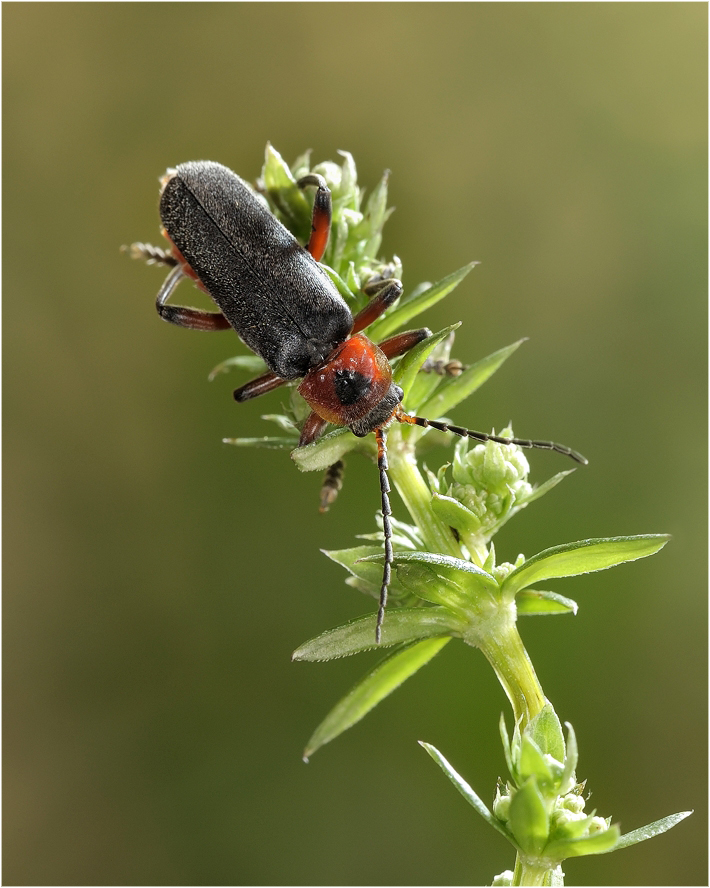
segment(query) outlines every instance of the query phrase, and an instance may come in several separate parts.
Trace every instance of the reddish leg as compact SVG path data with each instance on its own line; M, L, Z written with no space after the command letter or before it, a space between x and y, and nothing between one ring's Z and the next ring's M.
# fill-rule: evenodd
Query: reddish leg
M388 359L400 356L433 334L428 328L422 328L417 330L404 332L391 337L378 344L378 346L384 353Z
M372 323L390 306L398 299L402 292L402 285L400 281L396 279L392 279L384 282L384 286L380 289L365 307L355 316L352 333L355 334L363 330Z
M185 275L184 271L179 265L172 270L158 293L156 300L156 308L162 319L168 322L187 328L204 331L216 331L230 329L231 325L224 315L220 312L209 312L193 308L175 306L166 304L167 300Z
M316 261L321 260L326 248L331 226L332 208L331 193L323 177L317 174L309 174L298 180L298 186L302 188L311 185L315 185L317 189L314 201L310 239L306 248Z
M234 391L233 395L235 400L239 402L243 402L259 396L271 391L283 385L286 381L272 372L268 372L245 384Z
M322 433L328 423L314 412L312 411L309 415L303 427L299 441L299 446L304 446L314 442Z

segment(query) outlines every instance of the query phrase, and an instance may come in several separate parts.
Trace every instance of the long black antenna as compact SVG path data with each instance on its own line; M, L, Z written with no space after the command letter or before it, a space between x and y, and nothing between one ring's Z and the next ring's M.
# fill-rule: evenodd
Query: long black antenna
M431 427L443 432L450 432L462 437L468 437L482 442L491 441L506 445L513 444L523 448L529 448L549 450L568 456L575 461L584 465L588 464L588 460L582 455L568 447L553 442L505 437L471 430L439 421L431 420L421 417L408 415L401 411L397 411L394 418L400 422L425 427Z
M388 594L388 588L391 578L391 567L393 560L392 537L392 531L390 518L391 512L389 497L390 486L387 473L388 466L387 457L387 434L385 429L379 427L375 432L378 455L378 466L380 478L380 484L382 499L382 508L384 539L384 566L377 618L375 637L377 645L381 640L381 634Z

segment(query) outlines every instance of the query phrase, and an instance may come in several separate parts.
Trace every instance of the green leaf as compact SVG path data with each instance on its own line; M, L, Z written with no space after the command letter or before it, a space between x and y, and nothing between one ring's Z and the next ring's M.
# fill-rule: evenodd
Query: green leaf
M446 608L434 607L402 608L390 609L386 614L382 629L382 640L380 646L375 643L376 614L364 616L339 627L327 631L301 645L292 655L292 660L307 661L326 661L352 655L367 650L387 647L401 643L409 643L432 637L456 635L463 631L463 626Z
M558 473L543 483L533 488L533 490L529 497L528 496L525 501L527 505L540 498L551 490L567 476L575 472L577 469L568 469Z
M521 590L539 581L555 578L571 576L597 571L654 554L666 544L670 536L659 534L585 540L549 548L529 559L506 578L502 585L504 595L511 597Z
M335 738L360 720L380 702L429 661L450 641L450 637L439 637L418 642L392 653L368 672L330 712L316 730L308 742L304 751L305 761L318 749Z
M573 727L570 722L565 722L568 732L564 765L564 768L560 783L560 795L564 795L572 790L576 782L576 775L575 773L578 761L578 746L575 733Z
M216 376L227 372L233 368L246 370L251 374L260 375L266 372L267 366L262 358L255 355L243 355L231 357L222 362L212 369L208 377L208 381L213 381Z
M577 602L565 597L553 592L539 590L525 589L516 596L517 611L519 615L551 615L571 613L576 615L578 608Z
M386 338L413 318L435 304L446 296L464 279L478 262L472 262L429 287L414 298L402 303L389 314L371 325L368 331L368 336L376 341Z
M289 167L280 154L271 145L267 144L265 156L265 161L262 171L262 180L272 202L283 215L288 228L299 238L305 239L306 232L310 230L312 207L302 190L298 187Z
M262 437L226 438L221 439L223 443L239 447L251 447L263 449L278 450L292 450L296 439L292 436L288 437L266 436Z
M416 376L422 365L436 347L442 341L460 326L460 322L451 325L424 340L405 354L397 366L393 375L393 380L404 390L406 399L406 394L410 389Z
M438 372L432 367L428 369L422 368L407 391L405 400L410 412L418 413L420 405L431 398L435 390L439 388L447 377L451 377L456 374ZM437 345L427 360L433 362L441 361L443 366L449 362L455 339L455 334L453 331L447 338Z
M448 556L426 552L415 552L411 553L395 553L394 564L398 578L406 588L425 600L448 607L465 617L470 611L472 600L477 594L497 595L499 587L496 580L488 573L470 562Z
M455 770L441 753L434 746L419 740L420 744L440 767L459 792L481 817L509 841L519 850L521 849L505 825L495 817L471 787Z
M442 494L434 493L432 497L431 506L435 515L448 525L463 533L472 534L476 533L481 527L481 520L457 499Z
M296 446L298 441L298 430L292 419L282 414L264 414L260 417L266 421L272 422L278 426L283 431L292 436L293 446Z
M517 349L526 339L522 339L489 355L470 366L458 377L446 377L432 397L425 401L420 407L421 413L429 418L435 418L443 416L478 389Z
M552 860L561 861L568 858L588 855L605 853L616 850L620 832L618 825L613 825L607 829L582 838L572 839L559 839L550 842L544 850L544 855Z
M504 751L504 755L507 767L509 772L515 781L517 775L517 770L514 765L510 740L507 730L504 713L501 713L499 721L499 729Z
M382 236L382 229L392 210L388 212L387 207L388 181L389 173L387 170L378 184L368 198L365 210L365 214L370 234L363 251L365 257L374 257L379 252Z
M323 471L345 456L349 452L356 450L376 459L376 447L373 435L362 438L356 438L348 428L339 428L325 435L317 441L302 447L298 447L292 452L291 457L301 471Z
M607 850L611 851L615 851L649 839L668 831L694 812L690 810L668 816L621 836L613 847Z
M320 265L331 279L339 293L351 307L356 299L355 295L350 289L347 284L337 272L332 268L321 261Z
M367 556L381 554L381 547L371 546L359 546L341 550L322 550L327 557L347 570L354 576L358 577L379 590L382 580L382 568L380 564L362 560Z
M550 755L562 765L565 758L565 744L560 722L554 710L550 704L546 703L541 711L532 718L523 733L534 741L541 753Z
M510 829L523 851L529 854L540 855L548 839L549 824L545 805L534 777L530 777L513 795L511 799L508 824Z
M529 777L534 777L538 786L551 785L553 777L552 772L539 747L526 731L523 733L518 764L518 769L521 780L525 780Z

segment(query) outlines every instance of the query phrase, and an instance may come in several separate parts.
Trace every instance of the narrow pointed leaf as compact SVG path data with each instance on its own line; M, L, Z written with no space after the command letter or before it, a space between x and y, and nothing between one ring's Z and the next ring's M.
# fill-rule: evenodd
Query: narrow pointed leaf
M530 495L526 500L527 505L528 504L542 497L556 486L567 476L575 472L577 469L568 469L558 473L543 483L535 487Z
M617 849L620 831L618 825L613 825L607 829L582 838L574 839L563 839L551 841L544 850L544 855L552 860L561 861L565 859L593 854L607 853Z
M531 558L510 574L502 584L502 590L505 595L512 596L521 590L539 581L597 571L654 554L668 542L670 536L658 534L586 540L549 548Z
M404 390L406 404L406 394L410 389L413 382L422 365L437 346L442 341L461 325L457 323L449 326L427 338L409 351L400 361L393 375L394 382Z
M307 759L318 749L358 722L380 702L429 661L450 641L450 637L441 637L421 641L394 652L368 672L330 712L316 730L308 742L303 757Z
M693 811L689 810L665 817L659 820L620 836L613 848L608 849L609 851L621 849L657 836L669 830L693 813Z
M578 746L575 733L571 723L565 722L568 732L564 769L560 786L560 795L563 795L571 791L575 784L576 780L576 770L578 759Z
M311 207L308 200L302 190L298 187L289 167L278 152L269 143L266 148L265 161L262 171L262 178L270 199L284 216L288 223L287 227L302 238L310 226L311 212Z
M481 817L509 841L519 850L520 849L514 838L504 824L495 817L471 787L455 770L441 753L431 744L419 741L420 745L424 748L439 766L465 799Z
M448 414L452 409L478 389L517 349L526 340L522 339L493 353L470 366L458 377L445 378L432 397L426 400L420 407L421 413L429 418L437 418Z
M517 780L517 772L514 766L511 749L511 745L509 736L507 730L504 713L501 713L499 721L499 729L504 751L504 755L509 773L514 780Z
M336 659L376 648L382 648L401 643L408 643L434 637L459 634L464 628L452 613L441 607L402 608L388 610L382 629L382 639L379 646L375 641L376 613L359 618L339 627L327 631L301 645L292 655L293 660L316 662Z
M208 377L208 381L213 381L218 375L226 373L232 369L243 369L255 375L265 373L267 369L265 362L259 357L255 355L242 355L229 358L217 365L210 373Z
M576 615L578 608L577 602L553 592L540 590L525 589L516 595L516 603L518 615L552 615L572 613Z
M223 443L239 447L250 447L275 450L293 450L295 439L292 435L288 437L268 436L263 437L241 438L226 438L222 439Z
M379 587L382 581L382 566L374 562L361 560L367 556L381 554L381 547L371 546L359 546L341 550L322 550L327 557L347 570L354 576Z
M339 293L351 307L356 299L355 295L350 289L346 283L338 273L332 268L321 261L320 265L331 279Z
M442 279L411 299L402 304L384 318L373 323L368 331L368 336L377 341L386 338L413 318L435 304L447 295L464 279L478 262L472 262L455 272Z

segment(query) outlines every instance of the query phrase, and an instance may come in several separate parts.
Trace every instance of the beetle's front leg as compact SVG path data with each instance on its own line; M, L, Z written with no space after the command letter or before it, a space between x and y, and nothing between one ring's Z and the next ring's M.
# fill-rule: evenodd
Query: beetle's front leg
M179 326L202 331L216 331L230 329L231 325L225 316L220 312L209 312L193 308L169 305L166 302L182 278L186 276L181 266L176 265L167 277L156 298L156 308L162 319Z
M299 179L297 183L299 187L304 188L310 185L315 185L317 189L314 202L311 227L311 235L306 249L317 262L321 259L326 249L330 231L332 214L332 204L331 193L324 178L320 175L311 173Z

